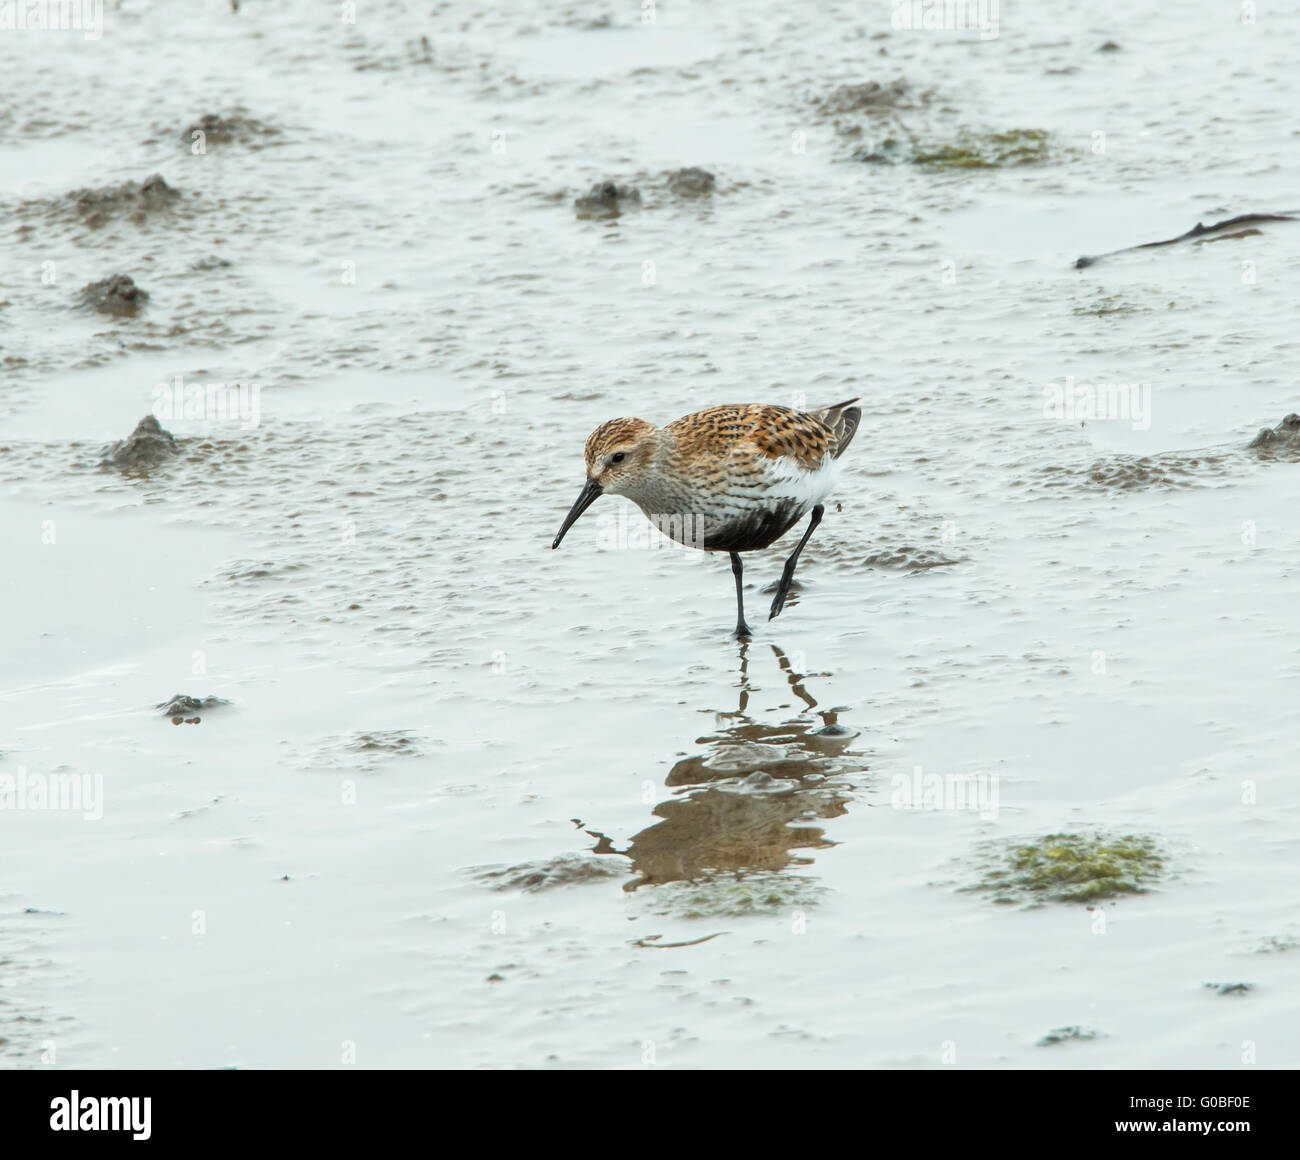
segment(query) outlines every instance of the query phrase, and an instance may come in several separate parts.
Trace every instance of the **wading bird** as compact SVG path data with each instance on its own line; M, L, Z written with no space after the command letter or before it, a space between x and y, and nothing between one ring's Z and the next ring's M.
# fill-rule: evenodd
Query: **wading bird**
M811 512L808 528L786 563L768 617L775 618L784 606L800 553L819 523L839 471L838 459L854 437L862 413L853 400L809 412L765 404L721 405L686 415L661 429L640 418L618 418L602 423L585 442L586 483L565 519L551 547L557 548L578 517L601 495L621 495L633 500L662 533L690 547L730 553L737 601L736 637L753 635L744 618L741 553L765 549Z

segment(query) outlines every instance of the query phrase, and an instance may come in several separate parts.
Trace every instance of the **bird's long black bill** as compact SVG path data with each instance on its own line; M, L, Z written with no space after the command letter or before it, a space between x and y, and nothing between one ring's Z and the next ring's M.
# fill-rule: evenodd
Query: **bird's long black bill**
M566 517L555 538L552 545L553 550L558 548L562 540L569 529L581 515L603 492L601 485L594 480L588 480Z

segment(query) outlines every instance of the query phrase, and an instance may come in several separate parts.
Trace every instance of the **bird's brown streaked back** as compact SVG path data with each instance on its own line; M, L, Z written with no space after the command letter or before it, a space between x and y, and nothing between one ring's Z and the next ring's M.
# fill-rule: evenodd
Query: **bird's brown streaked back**
M734 444L750 443L767 459L790 458L806 470L815 470L829 451L836 459L852 437L861 411L849 406L850 401L819 412L806 412L769 404L728 404L706 409L669 424L664 430L674 438L678 447L688 455L707 448L718 449ZM829 424L823 416L831 418L834 422Z

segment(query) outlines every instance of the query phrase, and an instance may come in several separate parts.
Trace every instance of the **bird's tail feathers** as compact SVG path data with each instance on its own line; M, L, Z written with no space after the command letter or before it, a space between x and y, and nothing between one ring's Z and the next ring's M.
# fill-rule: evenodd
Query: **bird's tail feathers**
M827 407L810 411L816 416L831 430L835 438L834 457L838 459L851 442L858 427L861 417L861 408L851 405L859 402L857 397L844 402Z

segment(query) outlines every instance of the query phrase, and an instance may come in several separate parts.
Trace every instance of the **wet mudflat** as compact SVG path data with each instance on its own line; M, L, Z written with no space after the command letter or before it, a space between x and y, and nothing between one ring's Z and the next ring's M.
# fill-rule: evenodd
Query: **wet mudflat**
M413 14L395 2L350 27L304 3L232 14L149 3L108 14L104 37L0 38L5 92L0 235L0 774L26 807L0 811L0 1058L5 1066L117 1066L1088 1067L1295 1065L1296 821L1289 794L1297 737L1295 333L1300 227L1290 222L1072 264L1242 214L1294 211L1295 17L1261 30L1220 14L1004 12L998 36L900 31L846 3L808 19L769 3L621 13L573 3ZM859 394L865 410L838 493L804 555L791 603L745 647L727 638L734 607L726 559L652 546L637 512L606 498L549 551L582 476L581 440L603 418L635 414L659 423L720 401L819 406ZM755 610L793 540L746 561ZM36 795L76 787L79 808L48 809Z

